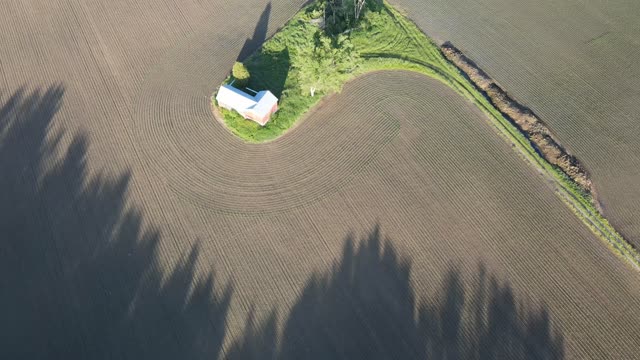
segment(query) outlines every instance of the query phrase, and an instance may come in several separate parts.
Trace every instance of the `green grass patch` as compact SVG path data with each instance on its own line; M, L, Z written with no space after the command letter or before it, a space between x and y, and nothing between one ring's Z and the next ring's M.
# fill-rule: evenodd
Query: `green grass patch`
M329 38L316 24L323 15L318 3L313 3L300 11L277 33L244 62L251 75L248 87L257 90L270 90L279 97L279 110L264 127L243 118L235 112L220 109L225 124L232 132L247 142L257 143L272 140L284 134L310 110L323 96L340 91L344 83L367 72L383 70L405 70L418 72L439 80L479 107L505 140L514 144L517 151L525 160L537 168L556 185L556 193L594 233L624 259L636 267L640 267L640 255L610 224L596 209L592 196L586 193L558 168L553 166L537 153L530 142L458 69L444 57L438 45L429 38L411 21L387 3L383 4L378 11L367 11L353 32ZM311 88L316 90L312 97Z
M258 91L269 90L279 97L279 110L264 127L242 118L239 114L221 109L224 122L231 131L245 141L256 143L272 140L282 135L298 121L324 96L341 90L344 83L367 72L383 70L406 70L419 72L441 80L469 99L469 91L474 88L442 55L438 46L405 17L386 3L376 11L367 11L356 29L345 34L331 37L325 34L316 23L323 18L318 2L307 6L286 23L282 29L262 45L260 49L248 57L244 64L251 75L247 87ZM311 88L315 91L312 97Z

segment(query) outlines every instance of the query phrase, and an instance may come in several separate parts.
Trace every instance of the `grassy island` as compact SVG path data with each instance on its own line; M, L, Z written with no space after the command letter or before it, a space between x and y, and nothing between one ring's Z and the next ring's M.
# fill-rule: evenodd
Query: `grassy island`
M279 110L264 127L244 119L235 112L220 109L225 124L233 133L246 141L257 143L275 139L287 131L326 95L340 91L344 83L364 73L379 70L405 70L416 71L439 79L466 96L472 87L455 67L444 58L438 46L417 27L397 10L385 3L368 2L358 22L351 28L332 27L332 19L325 19L326 1L318 1L307 6L286 23L284 27L243 62L251 75L247 87L258 90L269 89L280 99ZM465 90L465 84L471 88ZM232 81L231 76L226 82Z
M319 0L307 6L286 23L283 28L244 61L250 75L247 87L259 90L268 89L280 98L280 109L264 127L243 118L237 113L220 108L224 123L235 134L247 142L258 143L272 140L284 134L326 95L340 91L345 82L368 72L383 70L406 70L418 72L439 80L475 104L485 113L500 135L510 142L521 156L555 184L557 194L593 232L623 258L636 267L640 267L640 254L610 224L599 211L594 193L586 191L559 167L550 163L525 134L503 113L492 103L490 98L460 69L446 58L441 48L404 15L385 2L369 1L356 21L342 18L336 21L336 14L326 10L335 0ZM232 81L231 76L226 82Z

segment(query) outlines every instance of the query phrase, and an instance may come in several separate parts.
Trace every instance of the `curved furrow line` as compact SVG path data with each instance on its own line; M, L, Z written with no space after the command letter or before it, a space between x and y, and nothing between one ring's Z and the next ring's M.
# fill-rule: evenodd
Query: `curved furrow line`
M287 136L268 144L253 145L242 143L211 117L206 94L211 92L210 85L218 82L201 75L212 71L212 62L225 63L220 59L202 60L217 56L209 54L196 54L177 51L177 55L160 64L157 73L162 74L169 69L175 71L174 75L150 76L139 92L141 99L138 120L140 143L148 145L147 154L161 154L155 165L158 176L162 176L176 193L190 201L214 210L245 213L275 211L308 204L336 191L350 181L397 133L397 126L376 115L375 105L380 99L376 97L365 99L344 99L343 105L332 109L318 109L300 128L311 127L303 131L295 131L299 136ZM350 120L340 108L356 104L350 110L368 115L368 126ZM206 45L189 47L208 51L212 48ZM219 68L217 77L222 77L225 73ZM323 125L313 118L323 118ZM213 37L207 41L217 43Z

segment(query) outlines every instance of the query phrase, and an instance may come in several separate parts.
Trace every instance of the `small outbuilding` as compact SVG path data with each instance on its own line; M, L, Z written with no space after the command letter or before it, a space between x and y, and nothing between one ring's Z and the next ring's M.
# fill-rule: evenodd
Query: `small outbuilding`
M263 126L270 120L270 116L278 110L278 98L267 90L258 92L253 96L238 89L230 85L222 85L217 93L216 98L218 105L227 109L236 111L246 119L254 121Z

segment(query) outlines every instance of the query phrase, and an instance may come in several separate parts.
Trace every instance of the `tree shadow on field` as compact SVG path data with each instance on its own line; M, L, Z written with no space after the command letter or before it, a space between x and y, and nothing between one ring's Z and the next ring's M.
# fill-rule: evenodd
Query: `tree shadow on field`
M275 49L271 48L267 49L262 47L266 39L268 28L268 24L271 11L271 3L268 3L261 15L256 26L252 37L246 40L238 56L237 61L242 61L251 75L247 87L258 91L265 90L269 90L277 97L281 96L290 70L291 62L289 50L286 46L282 48Z
M50 126L62 102L64 88L56 85L43 92L18 90L6 101L0 93L0 295L1 322L0 327L0 359L221 359L226 319L232 292L230 284L218 285L213 274L196 278L197 246L190 249L173 269L165 271L158 257L161 233L152 226L144 225L141 212L126 199L131 174L89 176L87 168L87 137L79 133L66 143L64 134L52 131ZM550 315L544 306L530 307L517 300L509 285L488 274L481 265L470 286L464 286L461 272L451 267L440 291L418 301L411 282L411 260L398 254L390 240L383 240L377 227L359 243L347 236L341 257L329 271L311 275L279 329L277 314L249 314L243 336L230 345L228 359L559 359L564 357L563 336L551 327Z
M276 97L280 97L284 89L291 65L289 51L286 46L283 50L278 51L262 49L256 59L248 60L245 64L251 76L249 82L249 87L253 89L260 90L269 89Z
M265 42L268 30L268 24L272 6L270 1L261 14L254 30L254 32L251 38L245 40L245 42L237 58L237 61L243 61L256 50Z
M453 267L444 280L442 290L429 301L418 303L410 281L411 264L409 260L398 255L390 241L382 241L377 227L357 247L351 237L346 238L341 260L328 272L311 276L300 296L288 315L282 333L278 336L275 312L259 323L252 314L248 319L244 337L233 345L228 359L509 359L560 359L564 357L562 336L551 328L549 315L543 306L534 310L526 309L516 301L509 285L499 281L480 266L477 280L469 293L464 289L460 272Z
M157 257L160 233L151 226L144 226L141 212L127 202L127 191L130 178L129 171L115 176L105 174L90 177L87 172L87 137L82 134L74 135L69 145L63 145L64 134L51 131L50 126L62 102L65 87L53 86L44 91L17 91L7 100L0 94L0 248L0 307L3 316L0 328L0 357L7 359L129 359L176 359L215 358L219 356L224 334L224 325L232 289L228 284L218 289L213 275L194 281L198 247L193 247L169 273L163 271Z

